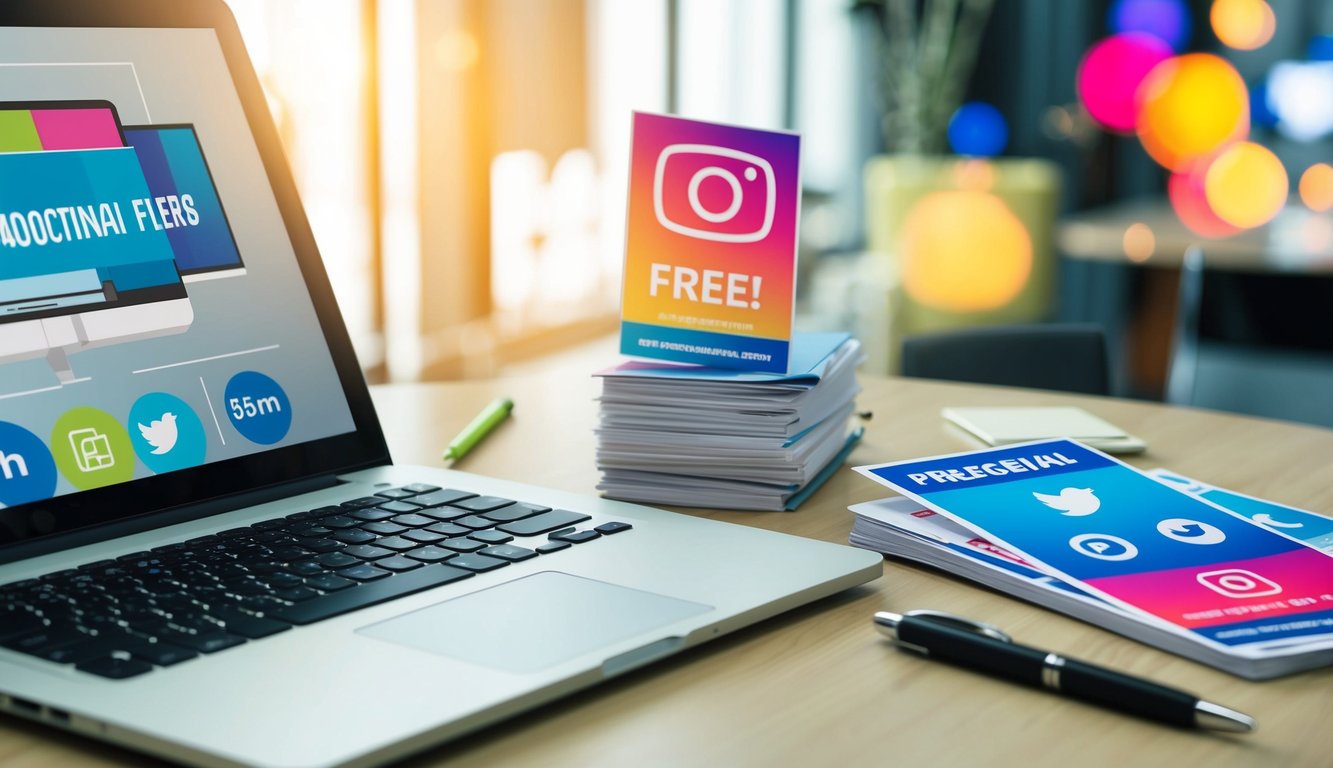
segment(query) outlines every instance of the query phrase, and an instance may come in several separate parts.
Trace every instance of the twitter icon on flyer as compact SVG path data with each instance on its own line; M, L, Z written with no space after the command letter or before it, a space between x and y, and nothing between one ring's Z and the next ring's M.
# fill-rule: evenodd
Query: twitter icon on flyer
M157 474L199 465L204 461L207 448L206 437L202 422L192 408L183 400L171 394L156 392L141 396L131 408L128 425L132 443L139 458L150 470Z

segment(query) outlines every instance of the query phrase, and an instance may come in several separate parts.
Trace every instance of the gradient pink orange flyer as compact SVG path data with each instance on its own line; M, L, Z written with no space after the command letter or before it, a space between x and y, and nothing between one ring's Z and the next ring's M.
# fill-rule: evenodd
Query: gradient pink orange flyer
M670 116L634 113L622 310L621 353L628 355L755 371L786 372L792 330L800 191L799 168L800 139L798 135L696 121Z

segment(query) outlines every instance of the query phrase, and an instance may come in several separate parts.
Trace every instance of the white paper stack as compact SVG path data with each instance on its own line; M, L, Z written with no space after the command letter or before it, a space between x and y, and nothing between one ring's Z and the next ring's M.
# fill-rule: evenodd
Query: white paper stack
M596 460L603 477L598 487L609 498L687 506L765 510L793 509L832 472L861 434L848 429L859 387L854 372L861 356L859 342L845 334L798 334L792 344L790 374L757 373L656 362L631 362L597 373L603 380Z

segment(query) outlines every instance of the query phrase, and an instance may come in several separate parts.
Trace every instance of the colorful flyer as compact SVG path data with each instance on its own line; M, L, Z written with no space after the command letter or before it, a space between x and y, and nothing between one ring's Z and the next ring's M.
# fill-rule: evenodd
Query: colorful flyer
M669 116L634 113L622 310L621 352L626 355L729 368L781 373L787 370L793 317L800 190L798 135L702 122Z
M908 496L1072 584L1138 614L1151 616L1177 629L1226 647L1333 640L1333 557L1287 535L1263 527L1202 498L1185 493L1093 449L1069 440L1055 440L858 468L859 472Z
M1198 496L1243 516L1258 524L1296 538L1327 552L1333 553L1333 519L1304 510L1253 497L1213 486L1158 467L1149 471L1150 475L1184 491Z

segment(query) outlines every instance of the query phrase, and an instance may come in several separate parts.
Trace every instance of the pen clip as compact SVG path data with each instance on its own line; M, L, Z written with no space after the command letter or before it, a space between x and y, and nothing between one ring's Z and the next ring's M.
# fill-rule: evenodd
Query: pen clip
M926 619L959 628L1003 642L1012 643L1012 638L1002 630L993 625L973 620L947 612L924 609L905 611L904 616Z

